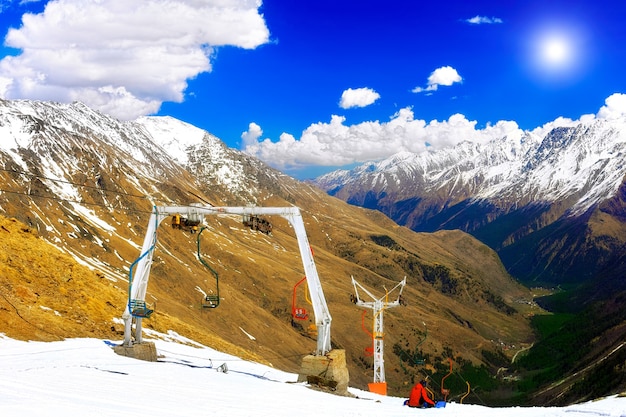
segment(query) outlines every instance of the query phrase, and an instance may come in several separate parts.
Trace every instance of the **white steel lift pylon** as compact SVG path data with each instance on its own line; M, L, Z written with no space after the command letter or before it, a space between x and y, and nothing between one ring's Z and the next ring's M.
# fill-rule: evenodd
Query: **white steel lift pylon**
M309 376L323 377L320 383L333 387L338 394L347 394L349 378L344 349L331 349L330 327L332 318L329 312L306 233L299 207L220 207L196 205L186 206L154 206L139 257L129 268L129 296L122 318L124 322L124 342L115 348L116 353L139 359L157 361L156 349L153 342L142 342L142 319L149 318L153 311L146 304L146 295L150 272L157 241L157 230L160 224L165 218L172 216L175 221L172 225L183 226L195 233L198 225L202 222L205 216L214 215L241 215L245 222L260 215L277 215L286 219L292 227L296 236L315 318L317 329L317 345L314 353L303 358L298 380L308 380ZM262 222L255 225L260 232L271 232L271 225ZM132 333L132 325L135 321L135 336L133 342Z
M374 378L372 383L368 384L370 392L374 392L383 395L387 395L387 385L385 380L384 359L384 342L383 319L383 310L405 304L402 298L402 292L406 283L406 277L390 291L386 291L385 296L377 299L374 295L360 284L352 276L352 281L355 291L355 295L352 300L356 305L372 309L374 317L372 337L373 337ZM363 301L359 294L359 289L370 297L373 301ZM389 302L389 294L394 292L399 288L397 298L393 301Z
M324 356L331 350L330 329L332 319L324 296L299 208L294 206L288 207L221 207L194 205L189 206L154 206L148 223L148 227L139 258L131 265L129 273L129 298L122 317L125 323L123 347L129 348L133 347L132 332L132 322L135 321L135 344L142 344L142 319L149 317L152 311L146 307L145 300L152 262L157 240L157 230L160 224L166 217L179 214L184 215L190 223L197 226L205 216L214 215L240 215L245 216L272 215L278 215L288 220L294 230L297 240L315 317L318 334L315 356Z

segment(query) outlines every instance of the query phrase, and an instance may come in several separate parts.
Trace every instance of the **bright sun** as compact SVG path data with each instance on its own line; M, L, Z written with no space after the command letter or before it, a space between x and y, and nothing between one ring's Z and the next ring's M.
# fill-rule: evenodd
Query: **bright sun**
M561 36L552 35L552 36L547 37L542 41L541 50L541 59L548 65L558 67L566 65L569 61L571 57L571 47L567 39Z
M593 49L590 44L591 38L589 32L583 25L578 23L553 20L530 26L529 31L523 38L526 53L524 67L529 70L529 74L537 81L547 86L556 87L568 85L581 79L591 62Z

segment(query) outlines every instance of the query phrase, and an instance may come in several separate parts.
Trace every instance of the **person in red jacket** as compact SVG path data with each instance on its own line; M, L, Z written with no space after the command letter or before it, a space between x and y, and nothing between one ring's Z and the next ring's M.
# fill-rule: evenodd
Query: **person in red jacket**
M407 405L410 407L431 407L435 406L434 401L428 397L427 384L427 380L422 380L413 387L410 394L409 399L405 401L405 405Z

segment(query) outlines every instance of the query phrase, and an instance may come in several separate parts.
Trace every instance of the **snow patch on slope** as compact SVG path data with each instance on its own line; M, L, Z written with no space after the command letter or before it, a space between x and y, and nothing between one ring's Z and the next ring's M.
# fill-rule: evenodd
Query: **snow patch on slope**
M71 339L55 342L27 342L14 340L0 334L0 373L3 377L0 383L0 416L40 415L51 416L92 416L148 415L152 417L205 415L210 414L238 417L293 417L345 416L360 417L413 417L422 413L439 416L490 417L529 417L624 416L626 398L615 396L585 403L562 407L490 407L450 402L442 409L418 410L401 405L406 397L383 396L349 387L352 397L336 395L309 388L306 383L297 383L297 375L246 360L209 348L174 332L162 333L144 329L145 337L155 343L159 358L158 362L141 361L116 355L111 346L121 342L95 339Z
M174 159L183 166L187 165L189 161L188 154L192 147L200 145L206 134L205 131L192 125L168 116L159 117L155 116L137 118L135 122L144 128L147 134Z

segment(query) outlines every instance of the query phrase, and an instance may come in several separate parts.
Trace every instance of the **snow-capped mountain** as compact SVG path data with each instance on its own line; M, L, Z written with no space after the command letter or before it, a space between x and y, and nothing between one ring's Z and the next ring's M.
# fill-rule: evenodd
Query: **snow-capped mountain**
M121 167L125 165L140 177L152 178L157 181L165 176L163 170L180 173L181 169L192 167L202 171L202 181L214 189L221 189L225 195L233 195L242 200L253 202L258 196L254 189L250 189L250 168L264 165L240 152L229 148L216 137L196 127L170 117L144 117L132 122L122 122L97 112L79 103L67 104L26 101L0 101L0 150L19 163L21 169L28 169L21 154L26 148L41 156L43 174L50 176L54 179L61 178L65 172L90 172L77 161L61 157L64 153L70 155L78 150L92 152L103 146L108 146L105 152L99 151L103 164L98 165ZM54 140L42 138L34 140L43 127L43 123L55 130L57 135L65 132L70 135L71 149L57 149ZM141 189L147 195L152 195L155 190ZM103 163L108 157L114 158L108 165Z
M278 177L286 179L287 177L243 153L230 149L218 138L203 130L174 118L166 117L142 117L135 121L125 123L140 126L157 143L164 149L166 153L182 166L190 170L201 184L210 184L214 191L219 188L223 199L232 203L259 203L259 197L263 195L259 181L264 181L258 177L265 177L268 184L275 183Z
M458 228L467 231L499 251L507 267L515 276L528 282L560 283L585 281L607 266L607 258L614 259L624 248L624 238L615 236L613 231L603 232L597 227L582 227L578 249L567 244L555 245L547 242L562 239L567 225L587 222L592 214L606 205L616 208L615 198L619 200L626 171L626 118L613 119L596 119L570 127L555 128L542 138L532 133L501 138L487 143L464 142L452 148L422 154L400 153L380 162L364 164L349 171L336 171L317 178L314 182L331 194L353 204L380 210L398 222L417 231L429 231ZM589 246L594 247L595 260L589 257ZM623 218L623 210L612 214L617 219ZM577 252L584 247L584 255Z
M453 204L468 198L475 200L498 201L499 205L512 207L523 202L550 203L575 197L570 209L572 215L581 214L594 205L615 195L626 171L623 157L626 153L626 119L600 120L570 128L555 128L543 139L529 132L520 137L505 137L483 144L472 142L464 142L455 147L435 152L417 154L402 152L380 162L364 164L350 171L342 170L329 173L316 179L315 183L334 195L346 200L358 202L358 195L366 191L377 201L398 200L415 197L425 197L445 191L447 203ZM419 228L418 222L410 226ZM386 194L378 197L371 194ZM389 191L395 194L389 198Z

